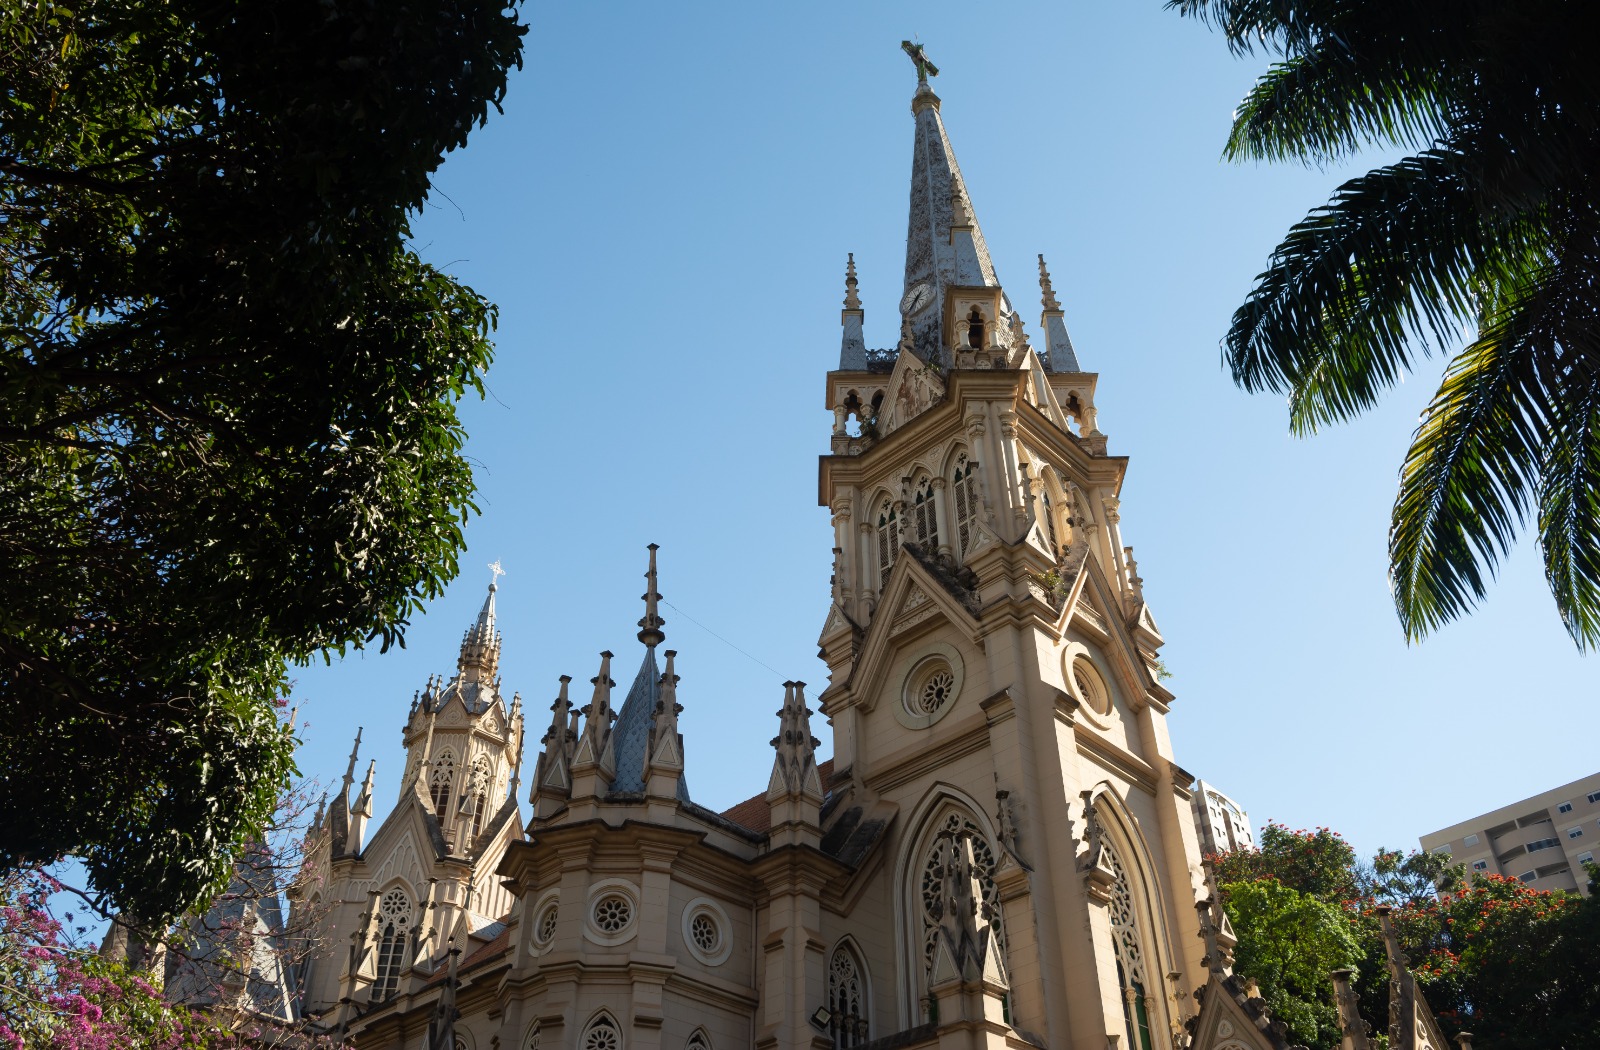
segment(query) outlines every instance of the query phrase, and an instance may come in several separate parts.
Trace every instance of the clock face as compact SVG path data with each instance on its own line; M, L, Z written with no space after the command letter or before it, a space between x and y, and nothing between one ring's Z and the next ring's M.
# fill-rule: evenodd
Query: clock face
M902 313L908 315L915 314L931 303L933 299L933 291L927 283L920 283L908 290L900 305Z

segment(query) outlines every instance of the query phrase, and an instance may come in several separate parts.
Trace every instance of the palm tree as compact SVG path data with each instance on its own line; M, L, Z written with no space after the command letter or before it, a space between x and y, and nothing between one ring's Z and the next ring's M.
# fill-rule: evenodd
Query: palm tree
M1407 639L1415 640L1474 606L1525 523L1535 520L1547 578L1565 626L1581 650L1600 641L1600 61L1600 14L1579 0L1172 0L1167 5L1219 28L1236 54L1266 53L1276 59L1239 106L1224 154L1231 159L1335 162L1370 144L1399 146L1413 154L1349 181L1290 230L1233 319L1222 348L1235 382L1247 390L1286 393L1294 432L1305 434L1364 411L1423 355L1450 354L1441 384L1422 417L1403 465L1389 539L1392 591Z

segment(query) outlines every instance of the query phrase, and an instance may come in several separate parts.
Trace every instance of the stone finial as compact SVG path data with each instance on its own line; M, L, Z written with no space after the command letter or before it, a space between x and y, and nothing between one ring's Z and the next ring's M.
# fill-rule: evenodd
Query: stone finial
M573 713L569 697L570 676L561 675L558 696L551 706L552 719L541 741L541 750L535 769L531 798L536 804L540 796L549 795L559 798L567 796L571 787L570 770L577 736L570 725Z
M791 796L806 796L820 803L823 793L815 758L815 749L821 742L811 734L809 723L810 711L805 702L803 682L785 681L785 702L778 713L780 717L780 733L771 742L777 751L766 797L773 800Z
M665 621L658 615L658 603L662 597L657 591L657 576L656 553L659 548L657 544L652 543L648 545L649 555L649 563L646 575L647 583L647 591L642 597L646 604L645 616L638 622L641 629L636 637L647 646L652 648L664 640L664 632L660 630Z
M1009 329L1013 348L1019 350L1032 349L1029 345L1023 321L1019 312L1013 311L1010 317Z
M461 1014L457 1006L458 970L458 960L462 949L456 948L453 936L447 943L448 970L441 993L430 1020L426 1046L428 1050L454 1050L456 1044L455 1023Z
M352 806L352 815L364 817L370 817L374 812L373 794L376 760L372 759L365 777L361 791L356 801Z
M1061 311L1062 308L1054 293L1050 276L1048 272L1044 256L1039 253L1038 258L1038 265L1040 276L1039 281L1041 289L1043 310L1048 311Z
M1142 578L1138 573L1137 563L1134 558L1132 546L1125 546L1124 551L1129 591L1134 602L1143 602L1142 582Z
M1371 1045L1368 1037L1369 1027L1360 1015L1358 998L1351 982L1353 971L1347 968L1331 971L1330 978L1333 985L1337 1017L1342 1036L1339 1050L1370 1050Z
M952 227L967 227L972 225L974 221L970 203L958 182L952 186L951 202L952 214Z
M358 759L359 749L364 728L359 726L348 762L347 770L343 778L346 793L355 780L355 770Z
M859 310L863 308L858 295L858 282L855 265L853 259L853 253L848 253L847 257L846 288L846 294L843 303L844 308L848 310Z
M660 772L679 773L683 770L682 738L678 728L678 715L683 709L676 701L676 684L679 680L674 667L676 651L665 650L666 667L659 681L658 698L649 733L644 766L644 779L648 782L652 774Z
M897 352L907 352L913 350L915 339L911 320L909 315L903 314L901 320L901 327L899 340L896 347Z
M590 681L595 685L591 702L582 709L585 721L579 737L573 760L573 767L597 765L608 781L615 776L615 758L611 735L611 725L615 717L610 704L610 692L616 683L609 677L609 668L613 653L602 651L599 674Z
M940 892L938 900L939 924L930 984L937 985L952 981L967 983L986 982L1004 987L1007 983L999 955L993 948L994 909L984 899L969 832L946 831L941 833Z

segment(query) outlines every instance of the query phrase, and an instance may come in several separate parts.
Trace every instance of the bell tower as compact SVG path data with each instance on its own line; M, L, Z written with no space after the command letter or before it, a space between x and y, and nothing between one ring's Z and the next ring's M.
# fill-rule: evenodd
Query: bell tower
M1045 1046L1166 1046L1194 1011L1182 973L1203 974L1195 908L1199 853L1189 815L1189 777L1172 759L1164 717L1174 696L1161 684L1160 637L1122 529L1118 505L1129 461L1110 452L1093 404L1098 376L1082 369L1042 255L1039 259L1039 346L999 277L929 80L938 73L919 46L905 44L917 70L906 256L894 347L869 350L857 260L848 261L840 366L826 376L826 403L834 418L829 454L820 457L819 502L831 510L835 536L832 595L819 643L831 677L820 704L834 729L835 753L826 812L896 812L894 886L903 974L898 989L902 1025L936 1022L946 995L934 958L951 936L929 891L951 870L953 843L964 842L990 929L1003 1014Z

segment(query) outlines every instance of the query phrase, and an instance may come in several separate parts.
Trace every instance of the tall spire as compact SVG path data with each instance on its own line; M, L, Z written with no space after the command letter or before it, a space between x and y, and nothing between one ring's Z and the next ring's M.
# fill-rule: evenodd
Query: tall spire
M1050 372L1082 372L1064 322L1064 312L1054 292L1044 257L1041 253L1038 257L1042 305L1041 326L1045 332L1046 342L1046 353Z
M659 629L666 623L658 614L658 603L662 597L657 591L657 576L656 553L659 548L657 544L652 543L648 545L649 563L646 575L648 589L642 597L646 604L646 613L639 623L638 639L648 647L654 647L664 640L664 633Z
M852 252L847 255L846 293L841 314L841 321L843 329L839 370L864 370L868 367L863 329L864 313L858 293L858 281Z
M940 100L928 84L928 77L939 74L920 47L907 41L901 44L918 68L918 87L912 101L915 131L902 311L910 317L919 354L926 359L935 360L943 343L944 294L949 287L999 287L995 272L951 143L940 115Z
M492 681L497 673L501 640L496 625L495 597L497 590L497 578L505 573L497 560L489 566L493 575L486 597L476 620L463 637L458 667L464 676L470 674L480 681Z

